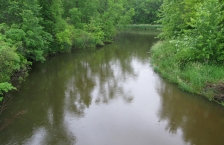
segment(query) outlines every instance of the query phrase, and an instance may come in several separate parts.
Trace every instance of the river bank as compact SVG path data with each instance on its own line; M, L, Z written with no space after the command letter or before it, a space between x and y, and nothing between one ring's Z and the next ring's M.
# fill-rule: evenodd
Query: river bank
M159 72L161 75L169 81L178 84L179 87L184 90L192 93L204 96L209 99L209 100L214 101L224 106L224 67L221 65L204 63L196 62L186 63L183 67L183 63L178 61L175 56L175 52L176 50L175 46L167 41L162 41L164 42L159 41L161 42L158 42L152 47L151 52L151 61L155 71Z
M125 29L138 30L157 30L162 28L162 25L147 24L129 24L131 25L127 25L123 28Z

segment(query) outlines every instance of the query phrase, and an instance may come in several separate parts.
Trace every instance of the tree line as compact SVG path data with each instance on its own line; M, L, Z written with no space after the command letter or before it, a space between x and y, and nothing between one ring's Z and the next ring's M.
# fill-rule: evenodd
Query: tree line
M79 49L94 47L97 45L102 45L106 42L111 42L116 32L116 28L123 25L131 22L131 19L134 14L134 9L128 6L128 0L46 0L11 0L5 1L1 0L0 7L0 101L3 99L2 94L16 88L12 84L12 79L16 79L18 81L22 80L22 76L27 74L27 70L33 61L40 62L44 62L46 57L46 56L58 53L69 52L72 48Z

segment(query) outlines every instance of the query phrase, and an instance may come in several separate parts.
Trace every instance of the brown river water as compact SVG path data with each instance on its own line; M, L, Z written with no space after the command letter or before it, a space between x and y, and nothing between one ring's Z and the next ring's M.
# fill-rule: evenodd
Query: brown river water
M158 33L150 31L127 31L119 34L116 38L115 43L106 46L102 48L83 51L77 51L70 53L62 54L49 58L44 64L34 64L32 70L27 78L21 85L20 90L12 94L14 97L9 107L0 116L1 125L5 120L10 118L18 112L25 109L26 113L18 117L8 126L0 132L0 144L3 145L224 145L224 108L200 96L190 94L179 89L177 85L167 82L154 71L150 63L150 47L157 41L155 37Z

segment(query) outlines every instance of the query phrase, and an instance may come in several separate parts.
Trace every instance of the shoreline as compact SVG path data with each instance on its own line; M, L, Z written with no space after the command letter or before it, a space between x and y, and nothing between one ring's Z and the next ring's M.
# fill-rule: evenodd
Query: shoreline
M224 67L220 65L214 64L209 64L197 62L187 63L183 68L180 64L175 58L175 46L166 41L160 41L155 44L152 47L150 51L151 51L151 55L150 60L155 71L157 72L168 81L171 82L175 83L179 86L178 87L185 91L195 94L204 96L205 97L210 101L214 101L223 106L224 106L224 76L221 75L224 74Z
M123 29L140 30L160 30L162 27L162 25L150 24L128 24L130 25L126 25Z

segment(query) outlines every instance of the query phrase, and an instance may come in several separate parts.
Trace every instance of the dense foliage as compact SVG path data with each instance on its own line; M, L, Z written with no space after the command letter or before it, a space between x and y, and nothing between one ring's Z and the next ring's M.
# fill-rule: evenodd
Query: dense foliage
M21 1L13 0L5 1L1 0L0 7L0 102L3 98L3 93L7 92L10 90L15 89L12 84L12 76L18 76L17 80L21 80L20 75L14 75L26 71L31 62L36 61L41 62L45 61L45 57L52 54L71 51L72 48L79 49L94 47L97 45L104 45L105 42L111 42L116 32L116 28L128 23L131 23L131 19L134 14L134 9L128 6L128 1L126 0L62 0L19 0Z
M163 25L163 32L160 37L167 39L176 46L176 55L174 55L180 59L180 63L185 63L195 61L214 63L218 63L220 64L224 62L224 31L223 26L224 18L223 11L224 13L223 5L223 1L215 0L165 0L161 8L161 13L160 11L161 19L160 21Z
M131 7L135 9L135 15L133 17L133 22L131 23L138 24L153 24L159 19L158 15L158 11L160 7L162 4L163 0L130 0L129 3L129 7Z

